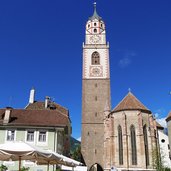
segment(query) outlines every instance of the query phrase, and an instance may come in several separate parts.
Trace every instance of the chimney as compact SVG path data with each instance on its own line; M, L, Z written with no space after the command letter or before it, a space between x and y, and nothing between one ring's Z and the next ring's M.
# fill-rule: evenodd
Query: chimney
M30 104L34 103L35 91L35 89L33 87L30 91L30 94L29 103L32 103Z
M45 108L48 108L49 103L50 99L50 97L46 96L45 99Z
M3 124L8 124L10 120L10 117L12 108L11 107L7 107L5 111L5 116L4 117Z

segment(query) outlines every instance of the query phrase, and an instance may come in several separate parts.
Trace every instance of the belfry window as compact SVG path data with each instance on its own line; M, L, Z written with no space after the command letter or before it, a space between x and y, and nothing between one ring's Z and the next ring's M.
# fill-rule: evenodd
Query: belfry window
M119 153L119 164L122 165L123 165L123 146L122 133L122 129L120 125L118 127L118 139Z
M97 29L94 29L94 33L97 33Z
M145 153L146 167L149 165L149 155L148 144L148 140L147 129L146 124L143 128L144 139Z
M131 139L131 146L132 160L132 165L137 165L137 152L136 141L136 137L135 128L133 125L130 127Z
M92 53L92 63L91 61L92 65L99 65L100 63L100 56L98 52L96 51Z

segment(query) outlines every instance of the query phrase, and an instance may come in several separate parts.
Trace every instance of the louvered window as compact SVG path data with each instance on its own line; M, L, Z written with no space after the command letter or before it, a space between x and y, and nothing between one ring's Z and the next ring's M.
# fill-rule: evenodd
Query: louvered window
M98 52L96 51L92 53L92 65L99 65L100 63L100 56Z

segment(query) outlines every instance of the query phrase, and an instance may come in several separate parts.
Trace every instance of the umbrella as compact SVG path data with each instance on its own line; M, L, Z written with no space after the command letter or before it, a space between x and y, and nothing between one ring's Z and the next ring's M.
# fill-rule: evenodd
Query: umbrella
M54 152L47 150L43 150L36 147L27 143L21 141L19 142L11 142L3 144L0 145L0 160L6 161L11 160L15 161L19 161L19 171L21 170L21 160L28 160L38 163L36 164L48 165L48 169L46 170L49 170L49 165L52 164L52 165L56 164L60 164L72 167L77 166L82 164L79 162L64 156Z
M58 160L60 159L55 156L51 156L53 155L49 152L44 150L38 149L38 148L26 143L22 142L8 142L10 143L1 144L0 147L0 160L5 161L11 160L14 161L19 161L19 171L21 170L21 160L27 160L34 161L41 160L52 159L57 161Z

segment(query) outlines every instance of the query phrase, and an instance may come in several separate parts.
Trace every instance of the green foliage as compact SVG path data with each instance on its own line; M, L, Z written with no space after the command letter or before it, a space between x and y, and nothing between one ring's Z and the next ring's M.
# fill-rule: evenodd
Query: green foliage
M71 154L71 158L73 158L73 159L81 162L81 146L79 144L78 146Z
M4 171L8 170L7 166L6 166L2 164L1 163L0 170L0 171Z
M171 169L164 166L164 161L163 160L164 156L162 152L162 150L161 148L159 153L159 151L160 150L154 149L152 153L153 159L153 166L156 170L157 171L171 171Z
M24 167L24 165L21 169L21 171L29 171L30 168L28 167Z

